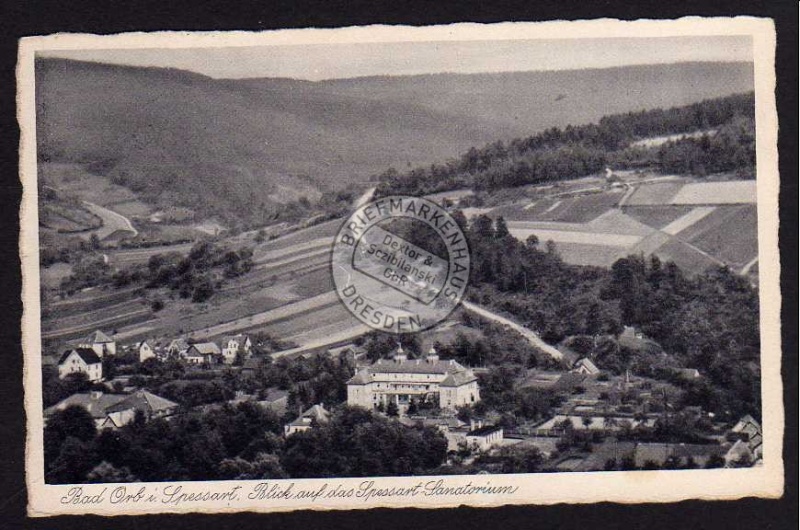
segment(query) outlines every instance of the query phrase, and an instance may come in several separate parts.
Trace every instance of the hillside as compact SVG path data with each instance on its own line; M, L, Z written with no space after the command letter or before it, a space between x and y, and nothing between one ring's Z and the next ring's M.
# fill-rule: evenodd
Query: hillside
M548 127L590 122L611 113L683 104L752 89L752 68L746 64L689 64L564 72L387 77L313 82L277 79L217 80L181 70L116 66L57 59L39 59L36 66L37 134L41 167L51 164L76 164L134 191L139 199L162 208L175 205L191 207L202 216L257 225L274 216L276 205L307 197L314 200L326 191L361 181L391 166L404 167L422 165L451 158L473 146L530 134Z

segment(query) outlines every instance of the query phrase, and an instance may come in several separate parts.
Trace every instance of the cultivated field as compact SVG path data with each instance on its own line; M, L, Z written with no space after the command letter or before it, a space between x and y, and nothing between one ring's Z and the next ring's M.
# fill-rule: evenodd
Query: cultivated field
M535 234L542 244L550 239L563 259L571 264L608 267L618 259L631 254L657 255L664 261L671 260L690 273L699 273L711 266L727 264L738 271L743 270L757 255L756 213L754 204L730 204L749 201L754 189L754 181L695 182L688 178L645 174L626 176L627 191L612 188L599 192L571 195L553 187L547 189L551 193L529 201L517 201L480 211L493 218L504 217L511 234L523 241Z
M672 199L683 187L683 182L670 181L668 182L655 182L641 185L637 189L628 199L625 204L629 206L654 205L664 205L672 203Z
M688 184L682 187L678 193L671 200L671 204L756 204L756 180L744 180L742 181L708 182L701 182Z

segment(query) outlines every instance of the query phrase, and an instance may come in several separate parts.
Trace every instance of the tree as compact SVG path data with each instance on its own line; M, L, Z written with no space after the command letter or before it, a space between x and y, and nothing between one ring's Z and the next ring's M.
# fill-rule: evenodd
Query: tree
M399 409L397 404L394 400L390 400L387 406L386 410L386 414L391 417L395 417L399 416Z
M68 436L61 445L57 456L46 469L46 482L53 484L73 484L85 482L88 473L93 467L92 456L89 444L73 436Z
M73 439L73 449L77 446L77 442L84 444L92 441L96 434L96 430L94 420L88 411L83 406L77 405L70 405L63 410L54 412L48 419L44 432L44 442L45 462L55 464L55 460L61 453L67 439Z

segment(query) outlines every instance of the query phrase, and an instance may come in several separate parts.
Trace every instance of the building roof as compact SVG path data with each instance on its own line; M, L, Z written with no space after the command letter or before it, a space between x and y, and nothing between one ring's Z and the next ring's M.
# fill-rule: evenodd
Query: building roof
M641 468L649 461L661 466L669 457L682 458L691 458L697 460L705 460L715 455L722 455L726 452L722 446L714 444L693 444L671 443L637 443L633 454L636 466Z
M485 425L487 426L482 426L472 430L467 433L467 436L484 436L503 429L502 427L495 425Z
M347 381L346 385L364 385L369 383L372 381L371 374L365 369L357 372L351 379Z
M579 370L583 369L590 374L594 374L599 373L599 369L588 357L583 357L577 361L574 365L573 370Z
M70 349L64 352L58 362L59 365L65 362L72 352L77 353L82 360L88 365L100 363L102 362L101 358L99 357L93 349L84 347L80 347L76 348Z
M90 414L94 419L105 418L107 409L125 399L126 395L108 394L101 392L86 392L73 394L56 404L44 410L44 415L48 416L57 411L62 410L72 405L76 405L83 406Z
M477 377L472 373L468 371L461 372L457 372L448 374L445 378L440 384L440 386L449 387L457 387L477 380Z
M327 423L330 418L330 412L326 410L322 404L315 404L304 412L297 418L288 425L297 426L309 425L314 422L321 424Z
M80 340L80 343L92 344L101 343L111 343L116 342L103 332L99 330L97 330L92 333L86 337Z
M186 350L191 346L185 338L178 338L171 341L168 346L171 350L173 348L180 350Z
M205 342L203 343L196 343L192 345L189 349L189 351L195 350L198 353L202 355L208 355L221 354L221 350L217 344L213 342Z
M117 403L108 407L106 413L118 412L131 409L136 410L141 410L147 413L159 412L175 408L179 405L178 404L144 390L139 390Z
M266 402L274 402L278 401L282 399L288 398L288 391L275 388L269 388L261 401Z
M391 359L380 359L366 369L372 374L381 373L402 373L425 374L447 374L466 370L465 367L453 360L431 360L425 358L421 359L405 359L401 360Z
M735 426L730 431L735 433L744 432L750 435L755 434L756 432L760 433L761 429L760 425L751 415L747 414L739 420Z

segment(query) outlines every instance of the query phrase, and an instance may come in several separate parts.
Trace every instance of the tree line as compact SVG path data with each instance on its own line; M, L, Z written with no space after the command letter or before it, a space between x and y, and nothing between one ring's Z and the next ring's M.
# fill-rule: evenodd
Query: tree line
M745 413L760 416L760 348L758 292L749 282L726 267L714 267L701 274L689 277L673 262L662 263L656 256L631 255L616 261L610 270L565 264L559 257L556 244L541 244L534 235L524 243L510 235L502 218L495 220L480 215L467 224L458 212L455 217L465 224L471 252L470 300L510 315L537 333L548 343L557 344L568 338L583 336L588 344L583 353L598 360L600 366L619 373L634 367L643 375L656 375L657 356L663 349L678 366L698 369L704 377L700 382L685 383L689 397L687 404L700 405L725 417L737 417ZM661 346L636 351L620 346L616 339L626 326L634 326ZM459 355L468 358L476 353L462 345Z
M479 149L474 147L457 159L401 173L392 168L374 177L379 183L377 195L405 194L420 195L467 187L477 190L490 190L579 178L600 172L608 166L618 169L650 167L660 171L702 175L724 171L734 171L745 177L752 177L755 159L754 92L707 100L683 107L635 112L604 117L596 124L551 128L532 136L507 142L497 141ZM657 136L694 133L703 132L700 136L683 137L654 146L634 145L637 140Z
M262 479L432 474L446 459L447 443L443 435L433 427L409 427L361 408L342 406L335 409L328 423L316 424L308 431L296 433L287 438L282 437L282 422L277 413L253 403L245 402L234 406L227 404L201 412L192 412L165 419L146 420L139 412L133 421L117 430L105 429L98 432L91 416L82 406L70 406L51 415L44 430L45 480L49 484L106 482Z

